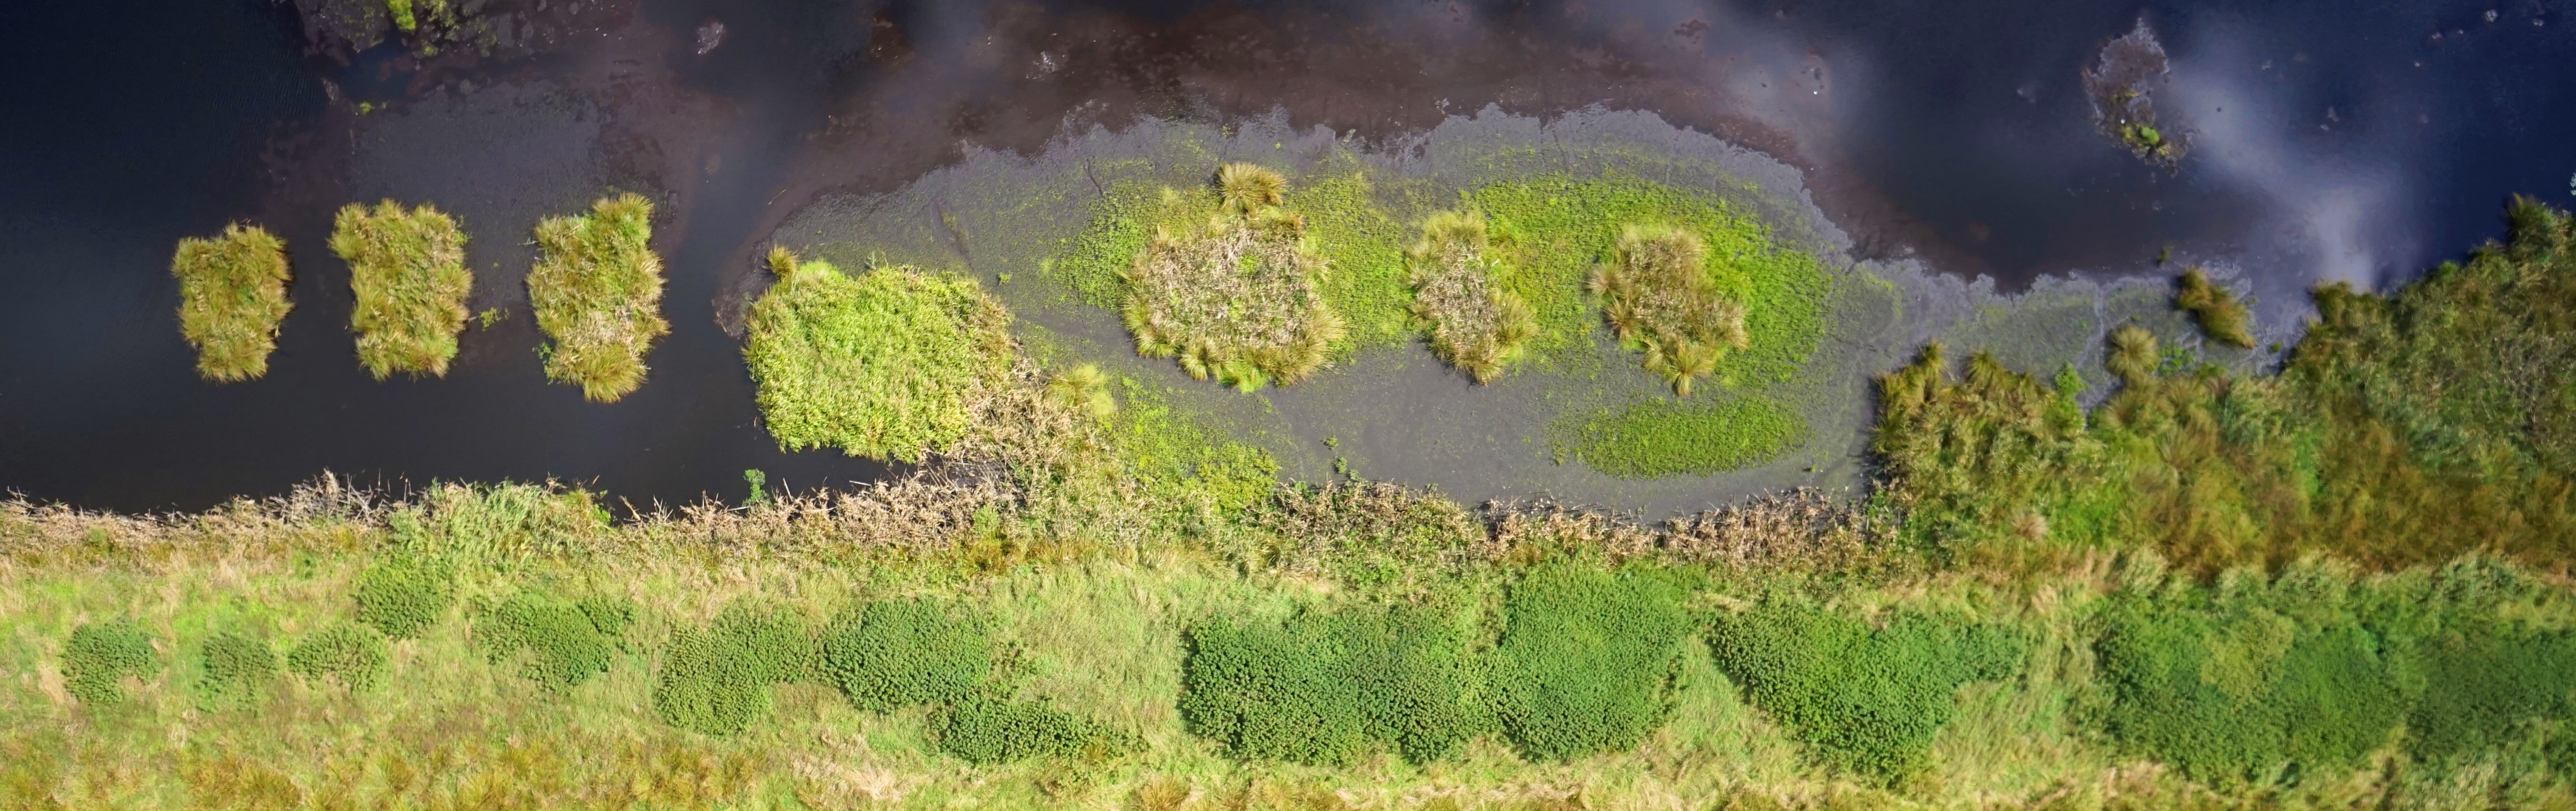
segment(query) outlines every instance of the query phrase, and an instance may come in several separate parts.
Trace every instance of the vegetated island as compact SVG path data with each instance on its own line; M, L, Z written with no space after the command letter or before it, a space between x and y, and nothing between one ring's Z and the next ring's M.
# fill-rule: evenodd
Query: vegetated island
M538 325L552 342L543 348L545 372L550 379L580 385L589 401L612 402L642 386L647 372L644 357L656 339L669 333L669 324L659 313L663 284L662 263L650 246L653 205L641 196L630 193L600 199L586 215L545 218L534 231L541 255L525 279Z
M261 227L234 222L215 238L188 237L179 241L171 268L180 285L179 317L182 336L198 353L197 372L206 379L224 384L263 377L280 325L292 306L285 287L290 277L283 241Z
M374 208L352 203L337 213L329 247L350 266L352 291L357 299L350 319L360 361L378 381L400 372L418 376L443 377L458 349L457 337L467 317L466 297L471 293L472 274L464 265L465 235L453 218L426 204L408 209L387 199Z
M125 807L309 806L1399 808L2554 807L2576 801L2576 548L2576 364L2561 303L2576 298L2576 220L2518 200L2509 239L2385 296L2332 285L2316 291L2320 315L2277 376L2234 372L2133 325L2109 331L2110 399L2087 409L2077 369L2016 369L1985 353L1960 363L1936 346L1882 380L1873 448L1888 477L1861 502L1793 492L1652 525L1551 504L1468 507L1431 492L1366 482L1278 485L1253 451L1192 426L1142 388L1040 370L998 341L974 358L985 397L872 416L883 437L962 431L929 468L878 486L613 517L591 493L542 485L442 485L396 500L334 480L199 515L124 516L12 501L0 508L0 608L14 628L0 659L28 677L0 685L0 746L12 804ZM847 313L981 312L970 285L885 266L852 278L782 258L773 316L805 336L872 340ZM1120 408L1093 407L1105 386L1122 387Z
M2160 122L2152 97L2170 74L2170 63L2158 38L2142 16L2131 31L2104 44L2094 65L2083 72L2082 81L2098 124L2106 134L2149 163L2169 169L2177 165L2189 149L2188 133L2170 122Z

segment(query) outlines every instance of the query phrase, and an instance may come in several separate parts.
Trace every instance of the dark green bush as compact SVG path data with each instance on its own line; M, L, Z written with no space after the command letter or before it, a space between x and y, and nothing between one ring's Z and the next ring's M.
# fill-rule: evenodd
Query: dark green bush
M1681 605L1684 590L1662 573L1633 570L1620 573L1574 565L1550 565L1535 569L1514 586L1506 598L1507 626L1496 653L1497 711L1504 730L1524 755L1534 760L1560 760L1633 747L1666 717L1667 692L1679 643L1692 624Z
M286 659L287 668L314 683L331 678L353 691L368 689L380 683L387 669L388 645L384 636L371 628L349 624L334 624L310 635L289 650Z
M521 673L553 692L567 690L606 670L618 652L631 617L631 607L622 601L596 597L576 604L540 591L525 591L490 609L479 628L491 659L497 665L524 650L529 654Z
M2347 767L2384 742L2408 712L2396 671L2374 635L2340 611L2319 611L2297 619L2258 605L2192 606L2170 598L2156 601L2134 600L2114 610L2096 647L2101 676L2116 698L2102 718L2114 737L2177 768L2198 781L2222 784L2267 781L2280 774Z
M417 561L396 560L377 563L362 571L356 582L357 619L378 629L392 639L414 638L439 621L453 600L453 588L447 573L438 567Z
M85 624L74 630L63 649L63 673L68 691L84 704L105 704L121 701L124 695L120 682L126 676L148 676L158 672L162 666L148 634L130 621L120 620Z
M980 618L954 613L926 599L870 602L838 620L822 639L822 673L862 710L883 711L914 705L962 700L982 685L992 666L988 628Z
M995 764L1035 757L1107 757L1125 748L1127 740L1101 725L1038 702L1013 701L977 692L942 709L933 722L940 750L977 764Z
M1921 770L1937 733L1953 716L1955 693L1965 682L2007 678L2023 658L2022 644L2006 630L1995 626L1951 624L1923 617L1907 617L1875 630L1861 620L1800 603L1772 600L1752 610L1719 618L1709 637L1717 666L1744 689L1751 702L1785 724L1823 763L1891 781Z
M202 703L208 706L240 706L256 704L272 683L277 671L277 659L265 641L233 632L220 632L207 639L200 649L196 691Z
M813 655L811 639L793 618L737 607L726 610L706 629L679 628L671 637L652 696L655 713L674 727L720 736L738 731L769 712L772 685L801 676L809 669Z
M1308 612L1283 623L1205 623L1190 629L1180 711L1194 733L1223 742L1236 757L1324 765L1346 764L1371 751L1394 751L1417 763L1449 757L1491 722L1474 704L1464 639L1456 624L1437 612L1413 605L1383 609L1355 609L1334 613Z
M2576 637L2566 633L2517 634L2479 622L2464 632L2451 633L2425 651L2431 658L2425 689L2409 718L2408 752L2418 759L2436 763L2489 750L2521 737L2532 721L2556 721L2554 748L2566 749L2576 737ZM2561 776L2575 777L2560 764Z

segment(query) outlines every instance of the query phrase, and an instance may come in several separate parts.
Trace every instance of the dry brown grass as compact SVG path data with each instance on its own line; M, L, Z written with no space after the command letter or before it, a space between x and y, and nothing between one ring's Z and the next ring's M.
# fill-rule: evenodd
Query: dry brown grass
M1424 238L1407 253L1415 292L1414 316L1429 324L1429 343L1436 356L1469 374L1481 385L1499 376L1507 364L1521 355L1525 343L1538 332L1534 310L1520 297L1500 286L1501 264L1491 254L1487 224L1480 212L1437 212L1426 221Z
M1344 335L1344 322L1319 292L1327 264L1306 244L1304 219L1282 208L1284 180L1257 167L1228 166L1220 175L1224 211L1190 233L1158 232L1126 272L1127 297L1120 314L1143 356L1175 358L1194 378L1217 380L1248 392L1274 382L1284 385L1300 381L1324 365L1330 344Z

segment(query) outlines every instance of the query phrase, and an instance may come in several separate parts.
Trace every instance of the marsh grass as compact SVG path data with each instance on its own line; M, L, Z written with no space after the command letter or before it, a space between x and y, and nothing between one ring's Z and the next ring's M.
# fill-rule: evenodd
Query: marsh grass
M457 338L469 313L465 302L472 288L472 274L464 265L465 236L453 218L426 204L407 210L389 199L372 209L354 203L339 210L329 246L351 267L351 288L357 300L351 315L360 361L378 381L400 372L420 376L443 377L458 349Z
M544 354L548 378L581 386L587 400L611 403L643 385L647 370L643 359L656 339L669 333L669 324L659 313L663 284L661 259L650 248L653 205L640 195L630 193L597 200L588 215L545 218L534 233L542 254L525 279L538 325L551 340Z
M215 238L182 238L172 261L172 272L180 284L179 316L182 335L199 354L197 368L201 377L218 382L236 382L263 377L281 322L292 307L285 288L290 277L283 241L258 226L234 222Z
M1744 305L1721 292L1705 268L1705 248L1698 235L1672 226L1632 225L1623 229L1607 260L1596 268L1586 288L1601 298L1602 314L1625 348L1644 353L1644 368L1664 378L1683 397L1692 393L1694 380L1714 374L1725 353L1750 346Z
M1302 380L1324 364L1331 344L1343 336L1344 324L1319 291L1326 264L1305 242L1305 219L1283 208L1285 180L1268 168L1231 163L1218 171L1220 213L1199 227L1157 232L1124 275L1127 291L1120 317L1136 340L1139 353L1149 357L1176 357L1183 369L1199 380L1212 379L1248 392L1273 383L1284 385Z
M2240 348L2249 349L2255 347L2255 339L2251 331L2251 314L2245 305L2237 300L2233 293L2211 281L2202 269L2195 267L2187 270L2179 279L2175 305L2192 314L2204 333L2212 339Z
M1487 383L1502 374L1507 364L1519 358L1537 330L1536 314L1520 296L1499 285L1506 274L1492 254L1487 224L1481 213L1444 211L1433 214L1423 225L1423 237L1406 253L1414 289L1413 314L1426 324L1430 347L1443 361L1468 373L1477 383Z
M783 249L773 249L768 262L778 281L750 309L745 357L756 384L765 426L784 449L836 447L851 455L915 462L964 440L985 408L1009 378L1016 350L1008 329L1010 315L972 280L897 266L875 267L853 276L822 262L803 262Z

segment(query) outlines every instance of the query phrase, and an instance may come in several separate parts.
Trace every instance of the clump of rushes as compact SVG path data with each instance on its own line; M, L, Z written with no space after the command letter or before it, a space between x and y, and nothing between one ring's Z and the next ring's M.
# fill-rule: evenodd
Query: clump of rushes
M2116 328L2108 335L2108 349L2105 360L2105 367L2129 386L2140 386L2153 376L2160 359L2160 352L2156 338L2144 327L2131 323Z
M2241 348L2255 347L2255 339L2250 330L2250 312L2230 291L2211 282L2202 269L2195 267L2186 271L2180 279L2176 305L2192 313L2202 329L2210 338Z
M1587 286L1602 299L1604 315L1624 346L1645 353L1644 368L1665 378L1682 397L1691 394L1694 379L1712 374L1726 352L1748 346L1744 307L1718 291L1705 266L1703 242L1694 234L1671 226L1632 225L1625 228L1613 248L1610 261L1597 266Z
M1525 343L1538 332L1535 313L1522 298L1497 284L1502 269L1499 260L1490 255L1487 223L1481 212L1436 212L1426 221L1423 238L1407 254L1415 291L1414 314L1429 324L1430 348L1444 361L1464 371L1482 385L1500 375L1507 363L1520 356Z
M1117 404L1108 389L1108 376L1095 364L1080 364L1059 373L1049 380L1044 390L1046 397L1060 405L1086 413L1096 418L1105 419L1116 412Z
M285 287L290 275L282 240L260 227L234 222L216 238L183 238L178 245L171 269L181 286L179 314L183 338L199 352L198 373L206 379L219 382L236 382L264 376L280 323L291 308Z
M669 323L658 313L664 283L661 262L649 246L653 205L642 196L630 193L598 200L588 215L546 218L534 231L543 254L526 279L538 325L552 341L544 363L549 379L580 385L587 400L611 403L642 386L647 369L643 359L656 339L669 333Z
M1195 233L1158 232L1124 275L1129 290L1121 315L1145 357L1177 357L1182 368L1198 379L1213 379L1249 392L1274 381L1284 385L1301 380L1323 365L1329 344L1344 334L1344 323L1318 292L1326 263L1306 245L1304 219L1283 209L1285 180L1270 170L1245 164L1228 164L1218 172L1222 212Z
M361 363L380 381L397 372L442 377L458 349L457 336L469 314L464 300L471 291L472 275L464 264L465 236L451 217L426 204L409 210L388 199L372 209L354 203L339 210L330 246L352 269L351 285L357 300L351 319Z
M968 436L980 405L1006 384L1015 346L1008 332L1009 313L970 279L889 266L850 276L821 261L801 262L789 250L775 248L768 260L779 281L751 307L745 353L766 427L785 449L839 447L850 455L915 462Z

